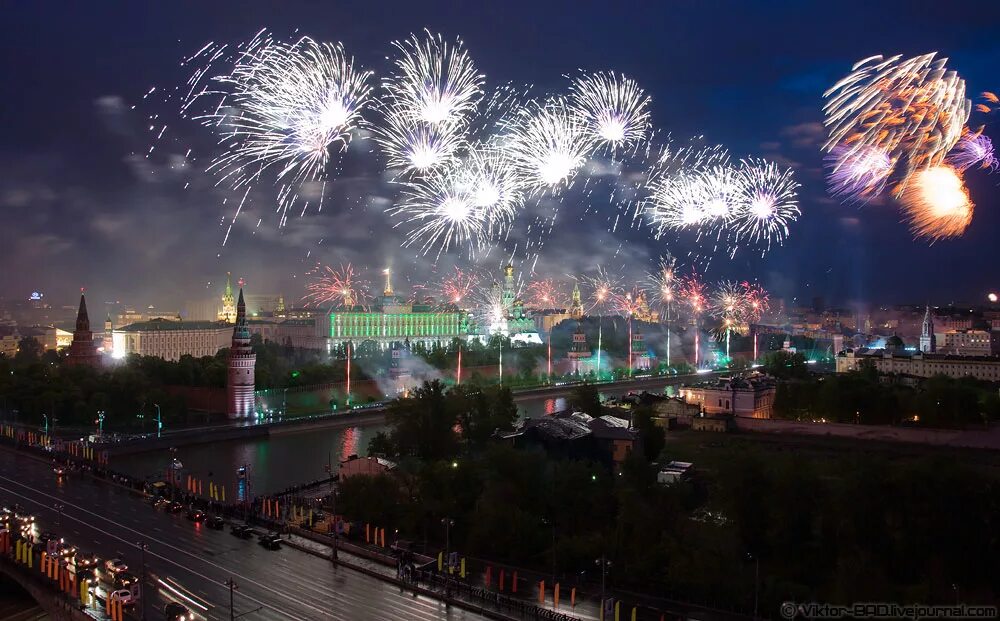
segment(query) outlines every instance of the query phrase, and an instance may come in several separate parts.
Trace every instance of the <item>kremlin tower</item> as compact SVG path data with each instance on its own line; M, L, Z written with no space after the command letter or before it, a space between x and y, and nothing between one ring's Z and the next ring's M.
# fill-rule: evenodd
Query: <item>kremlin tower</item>
M104 355L111 355L113 351L113 324L109 313L108 312L104 326L104 332L102 344Z
M218 316L218 320L230 323L235 323L237 312L234 303L234 298L231 285L231 273L227 271L227 281L224 295L222 297L222 309Z
M91 329L84 295L82 292L72 342L69 348L69 354L67 360L67 364L74 366L80 365L85 366L100 367L103 361L97 350L97 345L94 340Z
M571 305L569 311L571 318L578 320L583 317L584 312L581 300L581 294L578 283L574 283L574 287L572 292Z
M232 344L229 353L227 383L227 414L230 419L248 417L254 415L255 403L255 397L254 393L255 383L254 369L255 365L255 354L250 345L250 332L247 324L246 311L242 287L241 286L236 310ZM227 284L227 292L231 290Z

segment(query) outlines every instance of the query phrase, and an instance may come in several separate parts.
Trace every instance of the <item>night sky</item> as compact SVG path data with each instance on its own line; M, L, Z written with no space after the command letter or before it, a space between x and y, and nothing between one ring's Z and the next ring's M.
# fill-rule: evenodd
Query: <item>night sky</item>
M235 228L225 248L221 244L232 205L221 204L227 195L203 169L212 156L212 138L195 124L176 121L176 105L141 99L151 86L169 90L189 76L179 61L209 41L240 42L265 26L286 40L303 33L321 41L341 41L360 63L381 73L392 42L425 28L451 39L460 36L489 83L533 84L536 92L565 90L565 75L584 70L616 70L635 78L652 97L653 125L681 140L694 135L726 145L735 157L764 156L796 167L803 214L785 245L764 256L743 250L732 261L722 253L708 264L706 278L758 279L779 298L824 296L828 304L981 301L997 283L1000 176L971 171L966 178L977 211L964 238L932 244L913 240L894 205L845 206L827 197L821 169L822 93L864 56L940 52L966 81L969 95L1000 90L1000 2L645 2L337 2L143 3L9 3L3 11L5 34L0 42L5 98L0 110L0 206L5 214L0 232L0 296L18 299L40 289L55 303L69 302L81 286L98 299L178 307L186 300L215 293L226 270L246 278L252 291L302 295L305 272L317 262L368 265L372 281L385 264L416 282L430 274L432 259L400 247L401 235L380 209L391 197L380 169L363 146L327 195L323 213L294 218L282 230L263 199ZM607 231L606 216L580 217L568 197L537 265L541 275L591 272L600 265L644 273L668 250L686 261L688 241L652 240L644 230ZM177 132L147 160L149 114L160 114ZM196 166L180 173L169 168L171 155L183 154L182 142L196 150ZM498 250L481 261L498 266L505 254ZM997 114L985 132L1000 141ZM443 256L439 270L456 259Z

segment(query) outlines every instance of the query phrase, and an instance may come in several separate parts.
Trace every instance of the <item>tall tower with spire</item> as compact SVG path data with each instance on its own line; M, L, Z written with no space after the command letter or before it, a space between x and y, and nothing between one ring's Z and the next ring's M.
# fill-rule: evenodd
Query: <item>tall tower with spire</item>
M246 317L246 309L242 288L240 288L231 347L229 353L227 383L227 416L232 419L253 416L255 403L254 393L255 381L255 355L250 344L250 333Z
M572 318L578 320L582 318L584 313L581 298L581 294L578 283L574 283L574 287L572 292L571 303L569 313Z
M104 323L103 350L105 355L110 355L113 350L113 325L109 312Z
M236 320L237 310L234 303L234 297L231 284L231 272L227 272L227 278L225 291L222 297L222 310L218 315L218 319L233 324Z
M90 325L84 293L81 293L77 319L72 342L69 349L69 355L66 362L71 365L83 365L97 367L101 365L102 360L97 350L97 345L94 340Z
M921 352L928 353L934 353L936 350L936 338L934 332L934 327L932 315L928 304L925 310L925 315L923 321L919 345Z

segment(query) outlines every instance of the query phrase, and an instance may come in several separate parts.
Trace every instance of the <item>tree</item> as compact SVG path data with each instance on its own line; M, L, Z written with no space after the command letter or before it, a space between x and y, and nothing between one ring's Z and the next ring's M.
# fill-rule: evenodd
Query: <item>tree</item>
M440 380L434 380L414 389L410 397L394 399L387 408L387 421L392 428L391 442L399 456L412 456L426 462L450 458L457 454L458 438L454 431L456 420L454 409L448 406L445 396L444 386Z
M801 353L792 353L784 350L780 350L766 354L763 365L763 368L766 373L778 379L804 379L808 377L809 373L805 356Z
M666 442L664 429L656 424L651 406L637 406L633 411L633 425L638 430L645 456L648 461L653 461L657 459L665 446Z
M585 383L573 389L569 397L569 403L572 408L596 418L602 415L602 410L600 394L598 388L594 385L589 383Z
M42 347L38 340L33 337L24 337L19 343L18 350L14 357L15 364L19 366L26 366L30 364L38 362L42 352Z

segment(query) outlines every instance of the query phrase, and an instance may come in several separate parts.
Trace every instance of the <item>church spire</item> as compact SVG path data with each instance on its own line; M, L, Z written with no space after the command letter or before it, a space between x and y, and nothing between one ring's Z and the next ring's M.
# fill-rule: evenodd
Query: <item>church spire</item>
M227 277L225 290L222 299L222 310L218 315L218 319L232 324L236 318L236 311L234 303L234 299L231 280L231 272L227 272Z
M925 312L920 339L920 352L931 353L936 352L936 337L934 331L933 317L929 305L925 307Z
M76 323L76 331L90 331L90 324L85 298L85 296L82 292L81 295Z
M571 300L570 313L571 317L575 319L580 319L583 315L583 308L581 298L581 294L578 283L574 283Z

